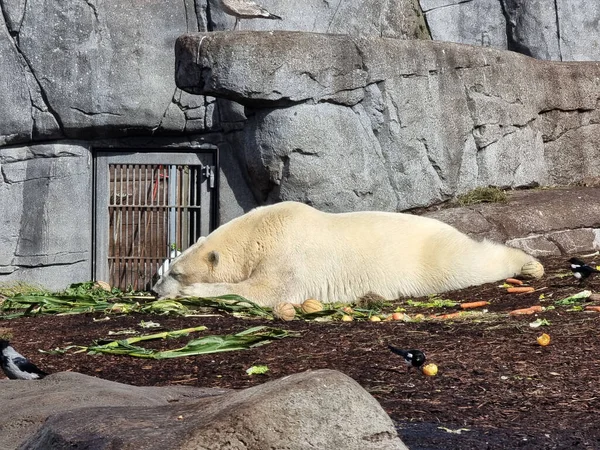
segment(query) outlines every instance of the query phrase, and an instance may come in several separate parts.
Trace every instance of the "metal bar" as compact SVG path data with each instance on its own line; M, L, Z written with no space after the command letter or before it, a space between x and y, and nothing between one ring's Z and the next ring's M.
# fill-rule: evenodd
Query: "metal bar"
M140 286L144 283L143 273L141 269L141 255L142 249L141 228L141 212L140 208L134 207L134 213L136 217L136 235L135 233L137 251L136 254L137 258L135 270L136 290L139 290ZM139 163L136 167L136 184L135 182L136 189L135 193L139 203L141 203L141 195L142 189L141 184L142 180L141 171L141 166Z
M156 209L176 209L181 207L182 205L180 203L176 203L172 204L168 203L159 206L157 205L152 206L152 205L134 203L127 205L134 208L142 208L147 210ZM196 209L200 210L201 208L200 206L194 207L196 206L187 206L188 209Z
M122 247L123 224L127 218L124 219L124 212L122 207L123 201L123 167L122 163L119 167L119 198L118 200L119 218L118 243L117 247L118 255L120 256L124 254L124 250ZM119 286L123 286L123 273L121 267L121 263L120 259L117 259L116 270L118 270L118 282Z
M144 206L141 209L143 218L144 226L143 238L144 240L144 257L146 254L146 250L148 246L147 232L148 230L148 216L147 211ZM148 166L144 164L144 200L145 206L148 202ZM149 274L147 261L144 258L144 279L151 279L151 274ZM151 196L151 190L150 193Z
M164 244L165 243L168 249L169 231L169 225L168 218L169 220L168 214L169 210L163 210L163 236L165 240ZM165 205L167 202L167 197L166 193L168 188L166 181L163 185L163 201ZM164 251L164 246L161 245L160 249L161 252ZM167 170L166 168L163 168L163 172ZM163 239L161 239L161 244L163 243ZM170 180L167 181L170 183ZM165 179L164 177L163 175L163 179Z
M190 190L193 194L193 230L192 235L190 239L189 246L193 245L200 235L199 230L199 222L200 214L198 211L198 176L200 168L199 166L194 166L193 178L191 180Z
M169 218L168 222L169 226L169 239L167 253L168 258L172 249L177 246L177 232L176 228L177 222L177 208L176 204L177 190L177 173L176 166L170 164L169 169L169 177L168 182L169 196L168 203L175 206L169 208Z
M121 256L120 259L133 261L137 259L141 259L137 256ZM147 257L143 257L142 260L152 260L156 258Z
M132 235L131 232L132 229L131 224L131 211L129 207L130 194L130 179L129 174L131 165L127 164L125 168L125 177L124 187L125 191L124 208L125 217L126 219L124 233L123 235L125 240L125 251L124 256L131 256ZM122 259L125 281L127 288L131 285L130 264L126 258Z

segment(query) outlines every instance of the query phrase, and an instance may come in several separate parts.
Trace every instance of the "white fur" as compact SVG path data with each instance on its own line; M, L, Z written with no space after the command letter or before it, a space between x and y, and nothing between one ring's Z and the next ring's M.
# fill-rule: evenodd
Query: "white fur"
M324 213L302 203L285 202L258 208L222 226L187 250L175 260L170 269L153 289L164 297L189 296L214 296L234 293L264 305L273 305L281 301L301 302L308 298L316 298L324 302L352 302L370 291L389 299L432 294L495 281L520 274L526 264L537 277L543 275L543 268L535 259L520 250L487 241L475 241L452 227L437 220L408 214L380 212Z
M172 263L181 253L180 251L174 249L170 251L170 253L169 258L166 259L158 269L156 274L160 277L162 277L167 272L169 268Z

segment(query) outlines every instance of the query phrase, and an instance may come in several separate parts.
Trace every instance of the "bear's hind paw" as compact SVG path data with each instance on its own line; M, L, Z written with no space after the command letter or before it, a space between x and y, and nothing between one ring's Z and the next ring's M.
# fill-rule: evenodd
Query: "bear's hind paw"
M528 278L541 278L544 274L544 268L542 264L538 261L533 260L527 263L522 267L521 271L521 275Z

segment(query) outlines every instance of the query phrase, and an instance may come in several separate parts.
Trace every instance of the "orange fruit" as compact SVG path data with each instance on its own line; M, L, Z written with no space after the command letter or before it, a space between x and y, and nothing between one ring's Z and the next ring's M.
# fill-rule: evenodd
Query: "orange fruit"
M430 376L434 376L437 374L438 370L438 368L436 364L431 363L422 367L422 371L425 375Z
M537 338L537 343L542 346L546 346L549 345L551 339L549 335L545 333L544 333L538 337Z
M324 309L323 304L319 301L315 299L307 299L302 303L301 308L303 312L307 314L310 313L319 312L323 310Z
M291 303L283 302L279 302L273 309L273 315L277 318L284 321L290 321L294 319L296 311L294 307Z

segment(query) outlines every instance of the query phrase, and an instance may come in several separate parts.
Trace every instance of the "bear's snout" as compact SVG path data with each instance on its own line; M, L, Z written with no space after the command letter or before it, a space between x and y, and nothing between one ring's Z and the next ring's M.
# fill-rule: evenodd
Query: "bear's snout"
M178 295L180 286L178 282L172 277L167 274L161 277L155 284L152 288L152 291L156 293L159 298L167 298L174 297Z

